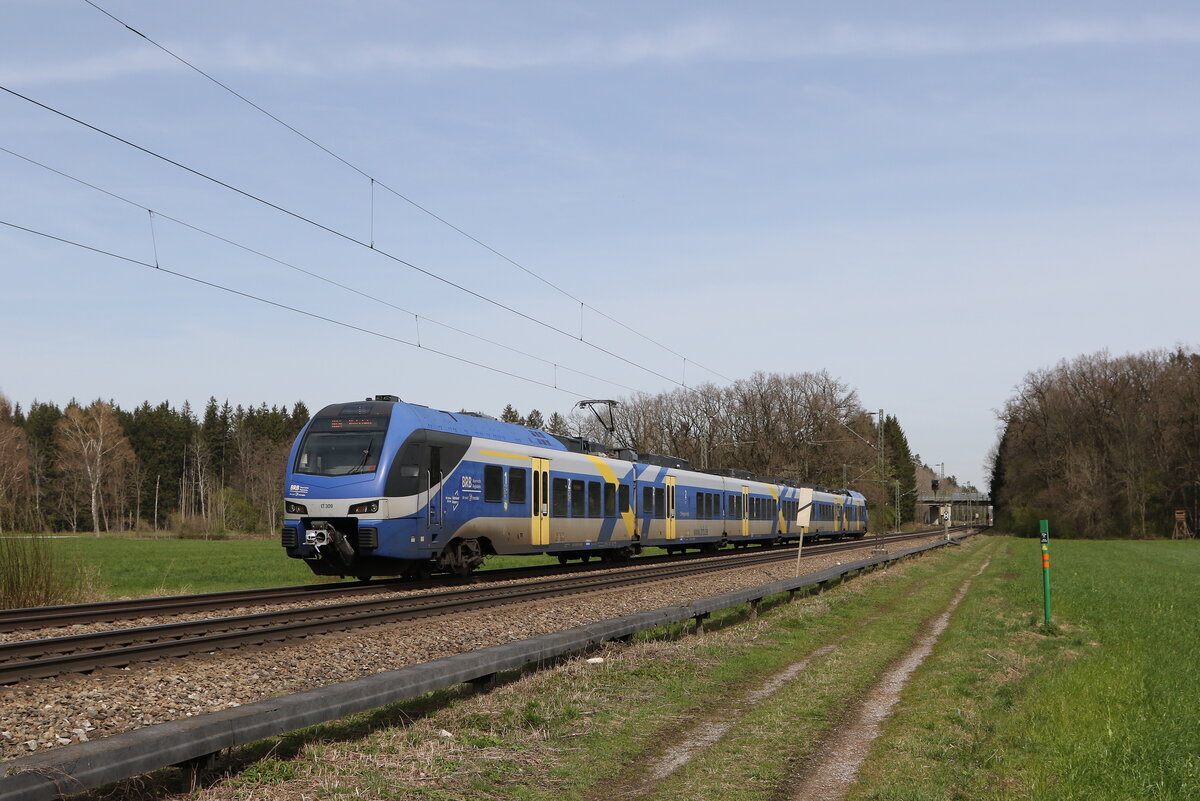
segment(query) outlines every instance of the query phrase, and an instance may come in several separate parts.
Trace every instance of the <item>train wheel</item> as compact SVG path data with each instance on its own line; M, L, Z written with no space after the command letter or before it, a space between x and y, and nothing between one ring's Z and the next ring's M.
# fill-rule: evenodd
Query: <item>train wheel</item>
M370 575L358 575L356 577L358 581L363 582L369 582L373 577Z
M567 564L569 558L565 554L561 554L557 557L560 564L563 565Z

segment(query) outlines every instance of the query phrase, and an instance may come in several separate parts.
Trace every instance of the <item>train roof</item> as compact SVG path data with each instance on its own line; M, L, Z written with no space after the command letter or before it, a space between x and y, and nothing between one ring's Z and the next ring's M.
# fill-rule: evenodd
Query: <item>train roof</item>
M541 430L504 422L470 412L451 412L391 399L391 396L376 396L387 400L373 399L350 403L332 404L323 408L315 417L332 417L352 415L366 417L383 417L389 415L393 425L401 425L414 429L427 429L564 451L569 450L559 439Z
M418 429L423 428L575 453L608 453L609 449L600 444L578 437L561 436L513 423L507 423L477 412L462 411L455 413L401 401L397 396L379 395L362 401L332 404L321 409L313 418L326 418L344 416L390 418L392 422ZM779 477L759 477L748 471L733 469L696 469L686 460L670 456L621 450L616 453L616 458L664 467L702 472L720 476L814 490L866 500L861 493L846 489L833 489Z

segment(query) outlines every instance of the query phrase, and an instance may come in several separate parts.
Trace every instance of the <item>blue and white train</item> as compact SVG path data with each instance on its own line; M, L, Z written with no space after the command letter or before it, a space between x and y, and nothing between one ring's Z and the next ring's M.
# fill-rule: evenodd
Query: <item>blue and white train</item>
M571 558L621 560L652 545L676 552L821 537L863 537L869 518L862 494L757 478L737 471L695 471L683 460L624 451L602 452L591 443L463 412L439 411L384 395L364 401L329 405L314 416L296 438L287 465L282 543L290 557L306 560L316 574L340 576L423 575L436 570L467 574L491 554L550 554L564 562Z

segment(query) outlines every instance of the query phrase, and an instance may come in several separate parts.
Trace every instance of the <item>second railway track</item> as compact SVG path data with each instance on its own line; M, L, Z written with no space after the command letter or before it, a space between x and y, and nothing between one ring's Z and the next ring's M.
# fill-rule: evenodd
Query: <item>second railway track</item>
M401 597L361 599L345 603L282 610L0 644L0 685L66 674L121 667L137 662L211 652L222 649L256 645L349 629L455 613L501 604L510 604L659 581L795 558L793 549L771 549L711 558L629 567L617 570L576 572L566 577L536 579L519 584L476 586ZM912 534L899 537L880 537L865 541L833 543L812 550L823 553L912 538ZM356 585L340 585L342 589L356 592L412 589L411 585L389 586L382 582L369 588ZM319 597L319 594L285 594L283 601ZM222 602L233 600L201 596L201 603ZM150 614L165 612L160 605ZM264 596L251 594L257 601Z

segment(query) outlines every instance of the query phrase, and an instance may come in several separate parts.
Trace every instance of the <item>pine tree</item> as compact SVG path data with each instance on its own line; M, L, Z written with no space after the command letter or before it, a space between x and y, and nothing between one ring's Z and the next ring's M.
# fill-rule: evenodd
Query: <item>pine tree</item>
M500 421L508 423L521 424L522 422L522 417L512 405L508 403L505 407L500 416Z
M899 481L900 503L898 513L898 523L915 519L916 481L915 463L905 434L896 417L890 415L885 417L884 436L890 481ZM887 496L893 506L895 502L895 484L888 487L890 491Z
M570 432L567 420L557 412L553 412L545 429L549 433L561 436L568 436Z

